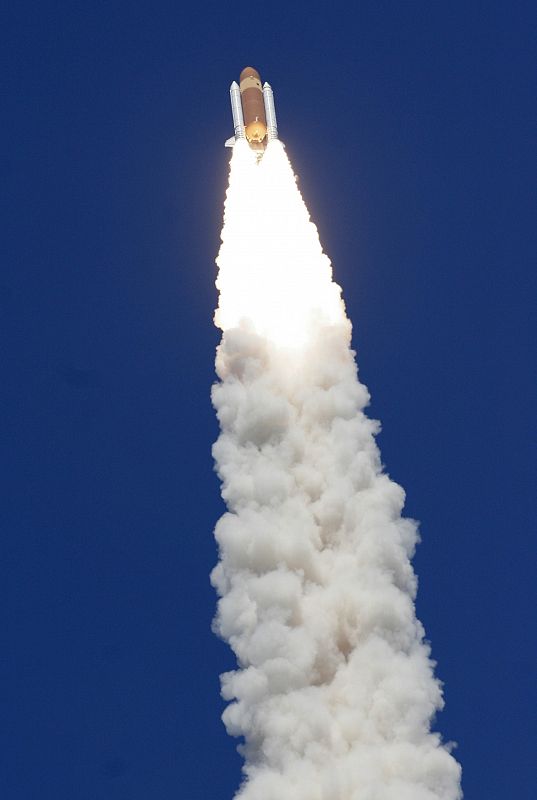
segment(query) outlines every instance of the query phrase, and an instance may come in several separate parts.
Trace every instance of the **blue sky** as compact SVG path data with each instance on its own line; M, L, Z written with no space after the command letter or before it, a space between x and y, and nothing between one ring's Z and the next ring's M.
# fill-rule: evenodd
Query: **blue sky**
M207 576L217 557L211 530L222 509L209 449L218 432L209 398L218 333L212 324L215 270L229 153L222 146L232 131L227 87L251 62L274 87L280 130L351 316L361 378L372 392L371 414L384 424L379 441L387 471L408 491L407 513L421 520L422 540L414 563L421 581L417 608L433 647L448 703L437 723L445 738L457 740L467 798L534 797L535 687L535 423L535 110L535 10L530 3L383 2L225 7L208 3L187 8L172 2L19 3L3 13L3 250L0 301L3 325L1 561L4 615L4 763L0 775L0 792L7 800L231 798L240 778L240 760L220 721L218 674L233 665L230 651L209 631L216 601Z

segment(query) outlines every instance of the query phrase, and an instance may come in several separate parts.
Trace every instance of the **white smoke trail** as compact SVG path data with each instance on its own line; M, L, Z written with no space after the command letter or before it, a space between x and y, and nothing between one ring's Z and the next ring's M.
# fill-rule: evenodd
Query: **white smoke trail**
M461 797L459 765L431 727L431 719L444 703L421 625L414 615L416 580L410 562L417 539L416 523L401 517L405 492L384 474L374 436L379 426L362 413L370 396L358 379L350 341L351 327L325 255L298 189L282 144L271 142L259 166L247 145L234 147L218 265L219 307L214 320L224 331L215 362L219 379L212 396L222 430L213 451L228 511L218 522L215 533L221 556L211 578L220 596L214 628L233 648L240 668L222 676L222 693L230 703L223 716L229 734L244 737L245 781L237 795L242 800L455 800Z

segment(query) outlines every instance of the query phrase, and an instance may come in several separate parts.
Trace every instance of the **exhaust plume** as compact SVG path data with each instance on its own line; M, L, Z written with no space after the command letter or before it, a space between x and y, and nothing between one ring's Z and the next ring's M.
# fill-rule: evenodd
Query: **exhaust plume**
M221 676L223 698L230 701L222 717L230 735L243 738L244 782L235 796L241 800L456 800L462 797L459 765L430 723L444 702L422 626L415 616L416 579L410 563L418 537L416 522L401 517L405 492L384 473L374 437L380 426L362 413L370 397L359 380L340 288L332 280L331 266L301 196L281 142L270 142L260 164L245 142L238 141L233 150L218 265L219 303L214 322L224 331L215 359L218 378L211 395L222 430L213 450L227 510L214 530L221 556L211 578L220 597L214 628L235 652L239 668Z

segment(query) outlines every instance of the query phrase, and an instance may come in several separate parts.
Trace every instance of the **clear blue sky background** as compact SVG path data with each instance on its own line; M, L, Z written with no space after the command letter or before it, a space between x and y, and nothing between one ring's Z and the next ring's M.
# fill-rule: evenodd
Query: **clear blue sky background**
M240 760L220 721L218 673L233 666L230 651L209 632L215 601L207 576L217 557L211 531L222 508L209 452L217 430L209 398L218 333L212 326L215 268L229 155L222 143L232 132L227 88L245 64L254 64L274 87L281 132L354 323L361 377L373 393L372 413L384 423L380 443L387 470L408 492L407 512L421 520L423 541L415 561L420 580L418 606L446 687L447 706L437 723L446 738L458 740L467 798L534 799L536 729L534 371L535 273L535 5L531 2L401 2L224 4L165 2L19 2L2 12L2 249L0 291L2 330L2 500L0 508L3 633L0 795L3 800L227 800L240 780Z

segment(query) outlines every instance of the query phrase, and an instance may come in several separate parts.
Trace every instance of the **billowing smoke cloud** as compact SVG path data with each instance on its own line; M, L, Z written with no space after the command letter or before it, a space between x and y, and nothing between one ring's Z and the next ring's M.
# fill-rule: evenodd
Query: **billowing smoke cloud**
M238 670L222 675L222 694L230 703L222 716L230 734L244 739L245 779L236 796L242 800L455 800L461 797L459 766L430 723L443 701L421 625L415 615L416 580L410 562L417 539L416 523L401 517L405 492L384 473L374 437L379 425L364 415L369 393L359 381L350 341L351 327L325 255L298 189L282 144L272 142L259 166L248 146L240 142L234 149L218 265L219 307L214 320L224 331L215 362L219 379L212 396L222 430L213 452L228 510L215 527L221 558L211 577L220 597L215 627L236 653Z

